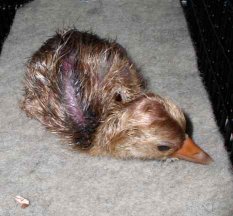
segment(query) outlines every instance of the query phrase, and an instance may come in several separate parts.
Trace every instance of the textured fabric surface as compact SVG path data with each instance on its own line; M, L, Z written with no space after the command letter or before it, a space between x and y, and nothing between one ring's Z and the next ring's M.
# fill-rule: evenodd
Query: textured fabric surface
M223 145L223 141L216 126L209 101L197 70L193 48L187 30L184 18L178 1L166 0L150 0L146 1L136 0L65 0L36 0L18 11L9 36L4 45L0 59L0 112L1 116L0 137L0 215L33 215L40 216L44 215L117 216L145 216L163 216L187 216L192 215L205 216L209 215L220 216L233 216L233 180L229 163ZM199 165L183 161L168 162L152 161L125 161L108 158L94 158L71 151L54 135L48 132L36 121L28 119L18 108L18 101L22 94L22 81L27 58L47 39L59 28L74 26L82 30L91 30L103 37L117 38L118 42L126 48L147 79L151 90L172 99L183 108L189 116L193 126L193 136L197 143L213 157L215 162L209 166ZM30 200L31 204L28 208L22 209L15 203L14 198L18 194Z

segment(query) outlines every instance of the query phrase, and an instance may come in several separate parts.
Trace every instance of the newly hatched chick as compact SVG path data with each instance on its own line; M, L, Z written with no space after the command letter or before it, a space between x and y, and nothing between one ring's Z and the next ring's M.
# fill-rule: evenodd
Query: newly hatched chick
M133 62L128 56L124 48L114 41L104 40L93 34L72 29L67 31L62 31L46 41L38 51L34 53L27 65L27 70L25 78L25 90L24 97L21 102L21 107L29 116L38 120L49 130L60 135L68 142L81 151L94 155L107 155L125 159L129 158L150 159L163 159L169 157L177 157L205 164L210 162L211 158L193 143L185 145L186 135L186 123L184 115L180 108L170 101L150 92L146 92L143 79ZM185 151L191 147L195 146L195 151Z

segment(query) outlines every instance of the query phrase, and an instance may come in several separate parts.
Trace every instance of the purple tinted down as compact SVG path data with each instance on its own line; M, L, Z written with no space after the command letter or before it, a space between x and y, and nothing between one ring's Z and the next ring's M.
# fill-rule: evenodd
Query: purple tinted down
M81 107L80 101L77 97L74 85L73 83L74 83L73 77L72 75L74 70L73 65L69 60L64 60L62 64L62 75L63 79L62 79L64 90L65 105L67 109L68 113L72 119L72 120L78 124L84 124L85 119L84 114Z

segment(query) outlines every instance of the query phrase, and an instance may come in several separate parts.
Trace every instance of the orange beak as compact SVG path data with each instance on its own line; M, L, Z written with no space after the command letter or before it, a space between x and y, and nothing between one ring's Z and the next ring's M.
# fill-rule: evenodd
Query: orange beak
M189 161L196 163L202 164L206 165L211 163L212 161L213 163L213 159L196 144L194 142L191 138L187 137L183 144L181 148L172 154L170 157L177 158Z

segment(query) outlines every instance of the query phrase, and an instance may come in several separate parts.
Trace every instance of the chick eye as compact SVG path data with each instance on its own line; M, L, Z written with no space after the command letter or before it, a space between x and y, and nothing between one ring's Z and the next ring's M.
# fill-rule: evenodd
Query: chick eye
M167 151L171 149L172 148L166 145L160 145L156 147L159 149L157 150L162 151Z
M122 97L120 93L116 93L115 98L115 99L117 102L121 102L122 101Z

